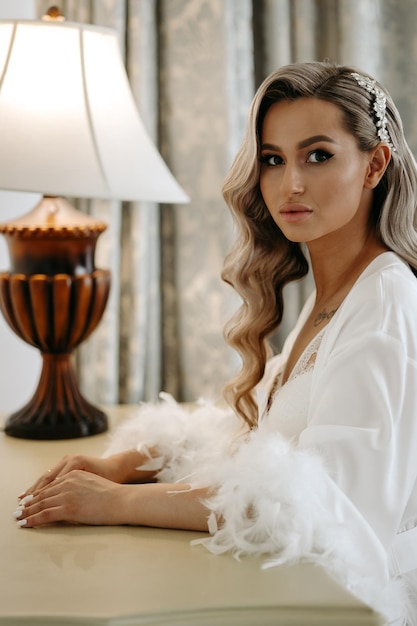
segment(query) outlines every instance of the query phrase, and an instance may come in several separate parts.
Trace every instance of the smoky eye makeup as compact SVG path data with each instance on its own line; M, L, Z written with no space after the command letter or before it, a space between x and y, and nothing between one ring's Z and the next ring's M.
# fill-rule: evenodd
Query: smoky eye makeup
M326 150L322 149L317 149L310 151L307 158L307 161L311 163L323 163L327 161L333 157L335 153L332 153Z
M279 155L273 154L269 154L265 153L260 155L260 162L269 166L273 166L280 165L284 163L284 160Z

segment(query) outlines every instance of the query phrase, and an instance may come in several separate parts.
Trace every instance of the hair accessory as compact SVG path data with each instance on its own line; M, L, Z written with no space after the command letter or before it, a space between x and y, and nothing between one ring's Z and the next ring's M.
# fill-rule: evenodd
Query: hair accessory
M388 144L393 151L395 151L395 147L392 143L387 127L386 106L386 97L383 91L376 85L376 81L360 74L353 72L352 75L361 87L365 88L368 92L375 96L373 107L377 119L376 124L377 130L377 134L380 140Z

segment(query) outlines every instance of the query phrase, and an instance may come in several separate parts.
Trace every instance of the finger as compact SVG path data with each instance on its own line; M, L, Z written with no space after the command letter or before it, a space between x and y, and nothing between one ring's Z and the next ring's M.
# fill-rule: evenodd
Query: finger
M39 479L30 487L17 496L20 501L24 499L28 496L32 494L37 492L53 480L52 475L52 470L48 470L46 474L45 474Z
M22 528L33 528L39 526L53 523L61 521L64 519L63 508L60 506L53 507L51 506L41 510L26 517L22 517L17 520L17 525Z
M57 478L64 476L75 470L84 471L86 470L84 457L76 455L74 456L67 456L62 459L53 469L49 469L43 476L40 480L42 481L42 487L50 483Z
M68 475L64 474L61 476L57 476L53 479L39 486L39 488L25 498L23 502L25 508L32 505L37 503L42 500L61 493L63 484Z
M28 495L25 495L19 499L18 506L16 510L13 515L17 518L21 517L24 512L27 514L27 512L30 506L40 501L39 500L48 496L54 495L54 493L50 493L52 487L56 485L54 480L54 485L50 486L47 485L33 493L29 493ZM47 489L49 493L45 493ZM54 492L57 493L57 491Z
M56 467L52 469L48 469L39 479L24 492L20 496L24 497L34 492L46 484L47 484L53 480L57 474L61 471L62 463L59 463Z
M28 496L28 495L37 493L52 482L59 476L66 474L71 468L68 467L68 461L65 457L53 468L48 470L30 487L19 495L18 498L20 500Z
M53 496L38 498L33 498L24 505L19 507L14 513L18 526L29 528L54 522L61 521L64 519L64 508L62 505L62 498L58 495L51 495Z

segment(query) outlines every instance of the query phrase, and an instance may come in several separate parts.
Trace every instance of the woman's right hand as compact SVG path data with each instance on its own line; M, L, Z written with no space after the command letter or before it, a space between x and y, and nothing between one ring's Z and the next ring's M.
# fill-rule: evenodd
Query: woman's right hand
M137 469L145 460L142 454L135 450L131 450L105 458L99 458L90 456L78 455L66 455L52 468L46 472L30 487L19 496L20 500L30 494L34 494L52 482L57 478L64 476L74 470L79 470L88 472L102 477L115 483L138 482L146 482L153 479L155 472L145 472Z

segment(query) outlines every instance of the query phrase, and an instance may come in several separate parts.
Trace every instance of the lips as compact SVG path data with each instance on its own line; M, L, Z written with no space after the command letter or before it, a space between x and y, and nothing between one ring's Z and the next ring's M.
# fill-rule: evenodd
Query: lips
M284 221L289 222L296 222L303 221L309 218L313 212L308 206L299 204L286 204L281 207L279 212L280 216Z

